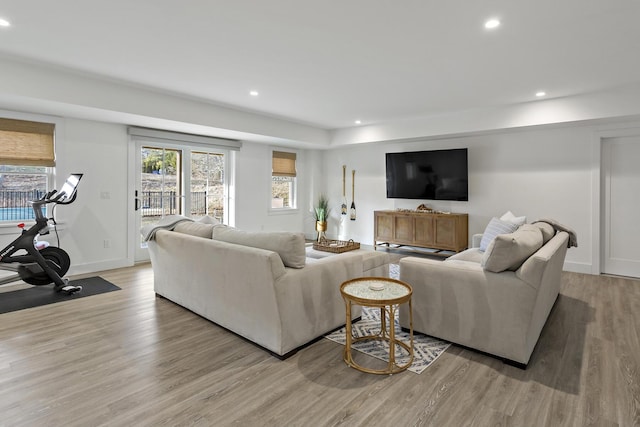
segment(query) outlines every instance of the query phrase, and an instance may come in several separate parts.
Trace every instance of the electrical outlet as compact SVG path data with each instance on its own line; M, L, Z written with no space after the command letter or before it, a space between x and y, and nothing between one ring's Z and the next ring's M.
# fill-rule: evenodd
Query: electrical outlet
M104 239L103 241L103 245L105 249L111 247L111 244L110 239Z
M100 194L101 199L110 199L110 192L108 191L102 191Z

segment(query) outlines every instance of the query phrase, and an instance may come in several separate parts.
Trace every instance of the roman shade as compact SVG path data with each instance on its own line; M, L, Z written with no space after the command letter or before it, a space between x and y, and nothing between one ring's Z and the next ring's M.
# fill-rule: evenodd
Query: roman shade
M276 151L273 151L272 158L272 176L296 177L296 153Z
M42 166L55 166L54 139L55 124L0 118L0 164L13 165Z

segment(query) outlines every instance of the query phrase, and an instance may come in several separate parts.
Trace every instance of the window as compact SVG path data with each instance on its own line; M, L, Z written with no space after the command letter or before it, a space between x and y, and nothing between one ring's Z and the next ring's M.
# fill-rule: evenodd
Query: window
M0 118L0 221L19 221L30 220L35 217L29 201L42 197L47 192L51 168L55 165L54 150L54 124L11 119Z
M272 209L296 209L296 153L279 151L272 151L272 172L271 193L272 197L271 206Z

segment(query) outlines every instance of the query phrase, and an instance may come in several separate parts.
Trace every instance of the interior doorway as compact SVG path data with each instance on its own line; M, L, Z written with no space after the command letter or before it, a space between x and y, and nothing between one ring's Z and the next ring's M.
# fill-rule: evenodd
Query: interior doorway
M602 234L602 273L633 277L640 277L640 246L638 242L640 235L640 221L638 221L638 211L640 207L640 169L637 164L640 157L640 135L604 138L602 145Z

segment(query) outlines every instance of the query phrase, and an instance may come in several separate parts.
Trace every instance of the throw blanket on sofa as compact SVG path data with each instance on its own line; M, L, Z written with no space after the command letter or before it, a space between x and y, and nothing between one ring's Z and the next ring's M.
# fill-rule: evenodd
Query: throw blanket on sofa
M569 235L568 247L577 247L577 236L574 230L568 227L563 225L552 219L543 218L533 222L544 222L549 224L557 231L563 231L568 233Z
M155 234L159 229L172 230L179 223L185 221L193 221L192 219L179 215L170 215L162 218L156 223L147 225L141 228L140 232L143 237L143 241L147 241L155 239Z

